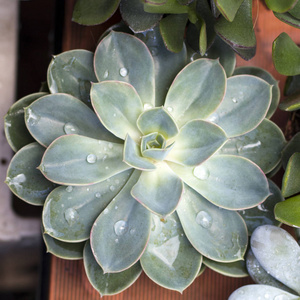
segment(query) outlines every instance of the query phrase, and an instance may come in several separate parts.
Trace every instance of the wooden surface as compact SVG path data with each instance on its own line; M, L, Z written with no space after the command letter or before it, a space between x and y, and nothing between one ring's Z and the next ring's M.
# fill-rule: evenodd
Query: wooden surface
M172 300L224 300L238 287L246 284L251 283L251 278L246 278L238 279L226 277L207 269L191 286L184 291L182 295L177 292L165 290L154 283L143 273L134 285L119 295L107 297L106 295L103 299L118 300ZM283 89L285 78L276 71L272 63L272 42L280 33L284 31L288 33L296 43L300 44L300 31L281 22L274 17L272 12L268 11L260 2L254 1L255 8L254 15L258 12L258 18L255 27L257 42L257 55L252 60L247 62L237 57L237 65L252 65L261 67L271 72L276 79L280 81L280 88ZM87 279L83 267L82 261L66 261L52 256L51 262L50 277L49 300L90 300L99 299L99 294L92 288ZM71 22L71 14L75 0L66 0L66 11L65 24L63 38L63 50L79 48L94 50L98 39L101 33L118 19L118 13L109 24L92 27L84 27ZM284 130L289 114L277 111L272 119Z

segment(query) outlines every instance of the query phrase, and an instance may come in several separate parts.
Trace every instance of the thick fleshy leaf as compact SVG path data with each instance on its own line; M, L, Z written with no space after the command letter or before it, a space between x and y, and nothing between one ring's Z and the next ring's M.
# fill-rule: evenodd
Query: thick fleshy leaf
M162 0L164 1L158 0L143 0L144 4L144 9L146 12L153 13L174 14L181 14L188 13L189 9L190 8L186 5L182 5L176 0Z
M151 133L156 132L162 135L166 140L170 139L174 137L178 134L178 128L172 117L170 115L163 107L158 107L160 108L155 108L144 111L139 117L137 121L137 125L140 130L143 134L143 135L147 135Z
M284 75L291 76L295 75L300 74L300 49L289 36L287 33L283 32L274 40L272 48L272 52L273 62L275 67L278 72Z
M176 212L162 221L158 216L152 215L152 229L148 245L141 258L141 264L144 271L151 280L168 289L175 290L181 292L191 284L199 273L202 258L201 254L194 249L185 236Z
M7 113L4 118L4 125L6 139L13 151L17 152L20 149L24 146L30 143L35 141L33 137L29 133L24 120L24 108L30 105L34 101L41 97L46 95L46 93L41 92L32 94L31 94L22 98L12 105Z
M248 239L246 226L240 215L234 211L224 210L212 204L191 188L185 185L184 190L183 198L178 207L177 212L185 233L187 237L196 250L205 256L213 260L223 262L234 262L242 259L247 247Z
M155 148L151 149L147 149L142 152L143 156L148 158L153 159L157 161L161 161L165 159L173 148L175 143L170 144L170 145L163 149Z
M282 229L271 225L265 225L257 228L253 233L251 239L251 248L256 258L265 270L272 276L300 294L300 274L299 272L300 262L299 258L300 254L300 247L296 241L289 233Z
M286 167L291 156L296 152L300 152L300 132L296 133L283 150L282 154L282 158L283 168L286 169Z
M262 169L264 173L268 173L274 169L277 166L281 159L281 153L283 149L286 144L285 138L280 128L274 123L266 119L264 119L255 129L245 134L228 140L224 146L220 149L219 153L224 154L228 154L235 155L247 158L254 162Z
M205 257L203 257L203 263L208 267L218 273L222 274L226 276L238 278L245 277L249 276L249 275L246 268L245 261L241 260L229 263L223 263L211 260Z
M191 166L195 166L198 165L207 159L217 151L225 142L227 138L225 132L218 126L212 123L206 121L200 120L194 120L185 124L181 129L179 134L176 138L174 145L174 147L166 159L180 164Z
M25 109L25 119L26 125L32 136L42 145L46 147L50 145L56 138L66 134L77 134L97 139L103 139L112 142L119 142L121 141L105 129L93 111L78 99L70 95L64 94L51 94L40 98Z
M279 83L270 73L263 69L257 67L251 66L244 66L235 69L233 75L240 75L245 74L257 76L266 81L271 85L272 85L272 98L270 107L267 113L266 118L270 119L276 110L278 106L280 98L280 94Z
M165 106L174 118L179 127L194 119L203 119L210 115L219 105L223 99L226 87L226 75L224 70L217 60L200 59L191 63L180 72L175 79L170 88L166 98Z
M257 127L265 117L270 106L272 94L271 93L272 87L265 81L260 78L248 75L231 76L227 81L227 90L224 99L221 104L214 113L210 115L207 119L219 125L226 133L230 137L235 137L246 133Z
M108 142L77 135L66 135L55 140L47 149L39 167L45 177L54 182L69 185L83 185L96 183L109 178L112 176L130 168L127 164L123 162L123 145Z
M139 202L146 207L152 212L157 214L163 217L172 213L176 208L180 200L182 194L183 188L183 183L177 175L173 173L168 166L163 162L156 165L157 169L153 171L147 172L143 172L134 186L131 192L132 196Z
M43 211L43 221L45 233L46 233L59 240L67 242L78 242L86 240L89 238L91 229L94 222L99 215L116 195L117 195L131 174L131 170L129 171L125 171L112 177L105 181L85 187L71 186L60 186L50 193L45 203Z
M262 171L253 163L245 158L228 155L217 155L212 157L197 167L185 167L169 162L168 163L172 170L187 184L211 202L218 206L228 209L236 210L254 207L266 199L269 195L269 189L267 179Z
M120 0L90 0L87 2L84 0L77 0L73 12L72 19L73 21L82 25L95 25L103 23L112 16L119 6Z
M127 163L130 166L136 169L145 170L152 170L156 169L156 167L152 160L142 156L140 147L135 142L129 135L127 135L124 146L123 157L123 161Z
M70 50L53 57L48 68L47 79L49 88L52 93L64 93L69 94L81 100L86 104L90 106L90 95L91 82L97 81L93 68L93 53L89 51L85 50Z
M265 0L265 2L269 9L275 12L277 12L282 13L287 11L293 8L297 2L299 0L287 0L283 1L279 0Z
M276 204L284 200L280 190L275 183L270 180L268 180L270 192L271 194L264 202L253 208L240 211L239 212L245 221L248 229L248 234L251 235L254 230L259 226L264 225L272 225L279 226L280 222L275 219L274 212L274 208Z
M284 197L288 197L300 192L300 171L299 173L300 167L300 152L296 152L291 156L289 160L283 177L282 184L282 193Z
M288 11L292 16L298 19L300 19L300 2L298 1L296 1L296 3L293 8Z
M299 219L300 211L300 195L297 195L277 204L274 211L276 219L281 222L291 226L295 226L300 227L300 217Z
M229 0L231 1L225 0L215 0L216 5L218 9L227 20L231 22L233 21L237 12L243 1L244 0Z
M154 106L155 102L155 79L154 62L150 52L145 44L137 38L131 35L112 31L112 32L101 41L98 46L95 53L94 63L96 75L99 81L108 80L114 80L123 81L131 84L135 89L139 95L144 105L145 104ZM121 52L123 56L119 56Z
M111 202L107 207L100 215L95 222L92 228L91 235L91 244L95 258L105 272L112 273L119 272L127 269L137 262L144 251L149 238L151 227L151 213L141 205L131 196L130 192L140 175L140 171L134 171L127 183L121 191Z
M7 176L5 181L12 192L17 196L30 204L35 205L43 205L47 196L56 186L55 184L47 180L41 173L37 168L40 163L45 149L37 143L32 143L25 146L18 151L12 159L8 168L7 172Z
M62 241L55 239L49 235L44 233L43 236L44 241L47 249L47 252L52 254L56 256L57 257L69 260L75 260L82 259L83 257L83 250L85 243L86 242L72 243L62 242Z
M285 85L284 88L284 95L286 96L290 96L295 94L299 94L300 92L300 75L297 75L293 76L288 76L286 79Z
M300 110L300 94L298 93L299 94L292 95L286 98L282 101L281 102L279 106L280 109L286 111L293 111Z
M141 99L132 85L118 81L106 81L99 83L93 84L91 91L92 104L102 124L111 132L116 136L124 140L127 134L128 134L138 141L141 134L136 125L136 121L138 117L143 111L143 105Z
M83 255L83 259L85 271L90 282L95 289L99 292L101 296L118 294L130 286L137 280L140 275L142 271L141 267L139 263L137 263L130 268L122 272L112 274L108 273L104 274L102 269L96 261L91 248L89 241L87 241L84 250Z
M299 300L300 298L300 297L277 288L268 285L256 284L251 284L253 285L249 285L243 286L234 291L229 297L228 300L246 300L261 299L267 295L267 299L268 298L276 300Z
M294 16L288 12L284 13L275 13L274 11L274 16L283 22L289 25L299 29L300 27L300 22L299 18Z

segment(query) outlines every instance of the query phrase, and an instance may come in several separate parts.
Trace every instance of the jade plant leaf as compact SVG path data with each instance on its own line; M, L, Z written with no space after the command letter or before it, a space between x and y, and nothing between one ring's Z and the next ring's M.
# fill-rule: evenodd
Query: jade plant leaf
M123 145L108 142L77 135L65 135L55 140L47 149L44 155L39 169L41 170L45 177L54 182L66 185L85 185L100 182L112 176L130 168L127 164L122 161L123 157Z
M112 177L108 180L95 184L83 187L81 186L61 186L52 191L49 195L45 203L42 216L45 233L59 240L67 242L80 242L88 239L90 235L90 231L94 222L96 219L109 203L120 191L131 174L131 170L129 171L125 171Z
M174 118L179 127L183 126L186 122L196 119L203 119L210 115L219 105L224 97L226 86L226 75L224 69L217 60L200 59L190 63L177 75L168 92L165 103L166 108ZM215 87L214 90L210 88L213 83Z
M77 0L73 12L72 19L73 21L82 25L95 25L103 23L111 17L115 12L119 6L120 0L89 0L88 3L84 0Z
M134 171L130 178L119 194L113 199L107 207L100 215L95 222L92 228L91 235L91 245L95 258L105 273L114 273L123 271L129 268L137 262L144 251L149 238L151 227L151 213L139 203L131 196L130 191L140 175L140 171Z
M112 31L112 32L103 39L99 44L96 50L94 60L94 66L97 77L99 81L108 80L114 80L123 81L131 84L135 89L139 95L143 103L154 106L155 100L155 93L154 62L150 52L146 45L139 39L131 35ZM120 57L120 52L123 55Z
M288 11L288 13L289 13L294 17L298 19L300 18L300 2L298 1L296 1L296 3L293 8Z
M298 293L300 292L300 280L299 265L300 247L294 238L286 231L280 228L270 225L265 225L257 228L253 233L251 239L251 248L256 258L265 270L272 276L284 284Z
M127 134L131 136L137 141L141 135L136 125L136 121L138 117L143 111L143 105L139 96L133 86L127 83L116 81L107 81L99 83L93 84L91 91L92 104L97 115L105 127L116 136L124 140Z
M46 95L48 93L39 92L41 93L36 93L28 95L22 98L12 105L8 111L4 118L4 123L5 135L8 142L12 150L16 152L24 146L30 143L35 141L28 131L28 130L25 124L24 117L24 108L28 106L33 102L41 97Z
M149 241L146 249L141 258L141 262L142 268L148 277L155 282L163 287L181 292L193 282L199 272L202 260L201 254L195 250L185 236L176 212L164 219L162 222L159 217L154 215L152 217L152 227Z
M107 295L113 295L121 292L133 284L139 277L142 271L140 264L141 263L137 263L128 269L122 272L112 274L108 273L104 274L104 272L95 259L89 241L87 241L83 253L83 259L85 271L90 282L95 289L99 292L101 297Z
M273 62L275 67L278 72L284 75L291 76L295 75L300 74L300 49L289 36L287 33L283 32L274 40L272 47L272 54Z
M286 169L288 162L291 156L296 152L300 152L300 132L297 132L293 137L287 144L283 150L282 153L282 158L283 168Z
M300 210L300 195L296 195L296 196L289 198L284 201L277 204L274 211L276 219L281 222L291 226L295 226L300 227L300 222L299 218Z
M281 21L287 24L296 28L300 28L300 22L299 18L292 15L288 12L284 13L275 13L274 11L274 16L280 20Z
M66 93L71 95L81 100L86 104L90 106L90 99L89 95L91 86L91 82L98 81L93 70L93 53L89 51L85 50L71 50L58 55L54 56L48 67L47 80L49 88L52 93Z
M232 22L234 19L237 12L243 1L244 0L229 0L231 1L225 0L214 0L217 8L228 21Z
M286 111L293 111L300 110L300 94L298 93L299 94L292 95L286 98L282 101L281 102L279 106L280 109Z
M266 199L269 195L269 188L267 179L262 171L253 163L247 159L240 157L228 155L215 155L208 160L196 167L184 167L174 163L168 162L169 165L174 172L187 184L208 200L218 206L228 209L236 210L254 207Z
M242 259L247 247L248 239L246 226L240 215L236 211L223 210L209 202L199 194L189 187L185 185L184 188L183 198L178 207L177 212L185 233L187 237L196 250L197 250L204 256L216 261L225 262L233 262Z
M295 94L299 94L300 92L300 75L296 75L294 76L288 76L285 83L284 90L284 95L286 96L290 96Z
M146 12L153 13L174 14L181 14L188 13L189 11L189 6L185 5L181 5L177 0L162 0L164 1L156 0L143 0L144 4L144 9Z
M279 0L265 0L265 2L269 9L275 12L281 13L286 12L294 7L298 1L299 0L287 0L283 1Z
M37 143L35 142L25 146L18 151L14 156L11 161L7 171L7 175L5 181L12 192L21 199L28 203L32 205L43 205L47 196L56 186L53 182L48 181L41 173L37 168L41 161L45 149Z
M257 127L265 117L270 106L272 94L271 93L272 87L265 81L257 77L246 75L241 75L228 78L227 83L227 90L223 101L213 114L206 119L219 125L226 133L228 137L235 137L246 133Z

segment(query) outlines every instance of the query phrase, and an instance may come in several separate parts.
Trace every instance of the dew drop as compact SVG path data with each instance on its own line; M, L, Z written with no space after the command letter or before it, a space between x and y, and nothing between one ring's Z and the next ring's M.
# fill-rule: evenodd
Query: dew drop
M102 159L104 161L107 159L108 155L105 154Z
M267 212L268 212L268 208L267 210L263 204L259 204L257 207L260 211Z
M134 235L136 231L133 227L130 231L130 234L133 235Z
M207 120L216 124L219 122L219 115L217 113L213 113L213 114L209 116Z
M72 186L67 186L66 191L68 192L72 192L73 188Z
M110 189L112 192L115 191L115 186L111 185L110 188Z
M173 108L169 106L168 108L167 106L167 111L172 112L173 110Z
M119 241L119 239L115 239L115 242L118 243Z
M107 166L106 165L105 170L109 170L109 167Z
M116 117L116 113L115 114L114 112L113 117Z
M116 235L121 236L125 234L128 230L128 226L127 222L123 220L120 220L116 222L114 226L114 230L116 234Z
M98 192L96 193L95 194L96 199L97 198L101 198L101 194L102 193Z
M236 98L234 97L233 96L232 101L233 103L237 103L238 102Z
M65 211L64 215L66 220L70 226L74 225L79 218L79 215L77 211L75 211L77 210L73 208L69 208Z
M265 299L269 299L270 297L270 296L267 292L264 296Z
M206 229L211 227L212 223L212 218L208 213L204 211L200 211L200 213L199 211L196 217L196 220L197 224L202 226L203 228L207 228Z
M107 209L106 207L103 212L105 214L107 214L109 211L108 207Z
M106 79L107 79L109 74L108 70L106 70L103 75L103 78Z
M108 143L108 147L109 149L113 149L113 144L112 143Z
M97 159L96 155L93 154L89 154L86 158L87 162L91 164L95 163L97 160Z
M118 208L118 206L115 206L115 210L119 209Z
M27 110L26 110L28 118L27 119L28 124L32 126L36 125L40 119L40 115L39 117L36 113L35 114L31 108L27 108Z
M195 167L193 172L194 176L201 180L205 180L208 179L210 174L208 169L205 166L201 165L196 167Z
M78 132L78 131L77 127L73 124L69 122L65 124L64 127L64 132L67 134L74 134Z
M146 103L144 105L144 110L148 110L152 108L154 106L150 105L152 104Z
M156 56L158 53L158 48L153 46L154 47L149 47L150 53L151 51L152 56Z
M124 77L128 75L128 70L124 67L122 67L119 72L120 74L120 76Z

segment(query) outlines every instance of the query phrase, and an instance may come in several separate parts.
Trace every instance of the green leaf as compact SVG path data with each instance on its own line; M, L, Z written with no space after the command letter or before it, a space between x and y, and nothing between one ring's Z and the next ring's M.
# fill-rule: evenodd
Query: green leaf
M266 199L269 195L269 189L267 179L261 170L253 163L245 158L228 155L218 155L212 157L195 168L191 167L185 167L169 162L168 163L172 170L187 184L212 203L218 206L228 209L236 210L254 207Z
M298 19L300 19L300 2L296 0L296 3L293 8L288 11L292 16Z
M282 158L283 168L286 169L288 162L291 156L296 152L300 152L300 131L293 136L293 137L288 143L285 147L282 152Z
M237 12L243 1L244 0L216 0L213 2L215 2L218 9L227 20L231 22L233 21Z
M79 99L91 107L89 93L90 95L91 82L97 81L94 71L93 64L93 58L94 54L92 52L85 50L70 50L53 57L48 68L47 79L48 85L51 93L64 93L69 94Z
M206 24L204 20L205 19L199 18L199 21L195 24L199 26L197 27L200 27L199 44L199 49L200 53L202 56L206 53L207 47L207 33Z
M162 135L166 140L170 139L174 137L178 134L178 128L176 124L170 114L162 107L158 107L160 108L155 108L144 111L139 117L137 121L137 125L139 129L143 134L143 135L147 135L151 133L156 132Z
M120 0L90 0L87 2L84 0L77 0L73 11L72 20L73 21L82 25L95 25L103 23L111 17L115 12L119 6Z
M189 7L188 6L179 4L177 0L162 0L164 1L157 0L153 0L147 1L149 0L143 0L144 4L144 10L149 13L153 13L174 14L181 14L188 13L189 9Z
M284 284L298 293L300 292L300 281L299 264L300 248L296 241L289 233L282 229L271 225L265 225L257 228L253 233L251 239L251 248L256 258L265 270L272 276Z
M174 147L166 159L177 163L190 166L194 166L198 165L207 159L212 155L224 144L227 139L225 132L221 128L214 124L206 121L198 120L194 120L187 123L182 127L178 136L176 137Z
M137 118L143 111L143 105L141 99L132 85L123 82L115 81L106 81L99 83L93 84L91 91L92 104L102 124L111 132L116 136L124 140L127 134L131 135L135 140L139 140L141 134L136 125Z
M118 194L131 174L131 170L116 175L105 181L85 187L61 186L52 191L49 195L44 206L42 215L45 233L46 233L59 240L67 242L80 242L89 239L91 229L94 222L99 215L116 195Z
M130 83L135 89L139 95L144 105L145 104L154 106L155 102L155 77L154 62L150 52L145 44L141 40L131 35L112 31L112 32L101 41L98 46L95 53L94 63L96 75L99 81L108 80L116 80Z
M298 0L287 0L283 1L279 0L265 0L265 2L269 9L275 12L282 13L287 11L293 8L296 4Z
M140 275L142 271L141 267L139 263L134 264L132 267L122 272L116 273L108 273L104 274L102 269L96 261L94 256L89 242L86 243L83 254L83 259L85 271L90 282L93 287L99 292L101 297L107 295L112 295L117 294L128 288L130 286L137 280Z
M212 204L191 188L185 185L184 188L183 198L178 207L177 212L185 233L187 237L196 250L200 252L204 256L216 261L225 262L233 262L242 259L247 247L248 239L246 226L243 220L238 213L234 211L224 210Z
M288 197L300 192L300 172L299 174L300 166L300 153L296 152L291 156L289 160L283 177L282 184L282 193L284 197Z
M300 74L300 49L289 36L287 33L283 32L273 41L272 50L272 54L273 62L275 67L278 72L284 75L291 76L295 75Z
M285 83L284 90L284 95L286 96L290 96L295 94L299 94L300 92L300 75L295 75L297 76L288 76ZM284 100L283 101L284 103Z
M288 12L284 13L275 13L274 11L274 16L280 20L281 21L289 25L299 29L300 27L300 22L299 18L295 17Z
M275 218L279 221L290 226L295 226L300 227L300 222L299 218L300 210L300 195L297 195L277 204L275 207L274 214L275 212Z
M131 194L134 198L147 208L152 212L157 214L163 217L172 213L176 208L179 202L182 195L183 187L183 183L177 175L173 173L168 166L164 162L157 164L156 170L148 172L142 172L142 173L137 182L133 187Z
M226 85L226 75L224 70L217 60L199 59L189 64L178 74L170 88L167 95L165 105L166 108L174 118L179 128L189 121L196 119L203 119L210 115L219 105L224 97Z
M199 252L197 252L189 242L185 236L176 212L165 219L162 222L159 217L154 215L152 217L152 228L149 241L146 249L141 258L141 264L144 271L149 278L164 288L181 292L191 284L199 273L202 257Z
M264 80L269 83L272 87L272 98L270 107L267 113L266 118L270 119L276 110L278 106L280 98L280 94L279 83L270 73L263 69L257 67L251 66L241 66L243 67L236 68L234 71L233 75L240 75L244 74L253 75L258 77Z
M43 205L47 196L56 186L55 184L47 180L37 168L39 165L43 155L45 149L37 143L32 143L27 145L22 148L15 154L10 163L7 172L6 180L5 181L12 192L18 197L28 203L32 205Z
M293 111L300 110L300 93L297 94L293 95L292 95L286 98L282 101L281 102L279 106L280 109L286 111Z
M66 135L55 140L47 149L39 167L45 177L54 182L66 185L85 185L100 182L110 177L130 168L127 164L122 161L123 157L123 145L117 144L76 135Z
M285 138L280 128L274 123L268 119L264 119L256 128L249 132L245 134L228 140L218 153L222 154L226 154L235 155L247 158L254 162L262 169L264 173L268 173L276 168L276 167L281 160L281 154L283 149L286 144Z
M248 75L241 75L228 78L227 83L227 88L225 96L222 102L215 112L208 117L207 120L214 122L222 128L226 133L228 137L235 137L246 133L257 127L264 119L271 103L271 91L272 87L270 85L260 78Z
M149 238L151 226L151 213L141 205L130 195L130 191L140 175L140 171L135 171L119 194L118 194L96 220L92 228L91 235L91 245L95 258L105 273L115 273L127 269L137 262L144 251Z
M24 120L24 108L28 106L33 102L41 97L46 95L46 93L36 93L28 95L20 99L15 103L11 106L4 118L4 126L6 139L13 151L17 152L20 149L24 146L30 143L35 141L33 137L29 133Z

